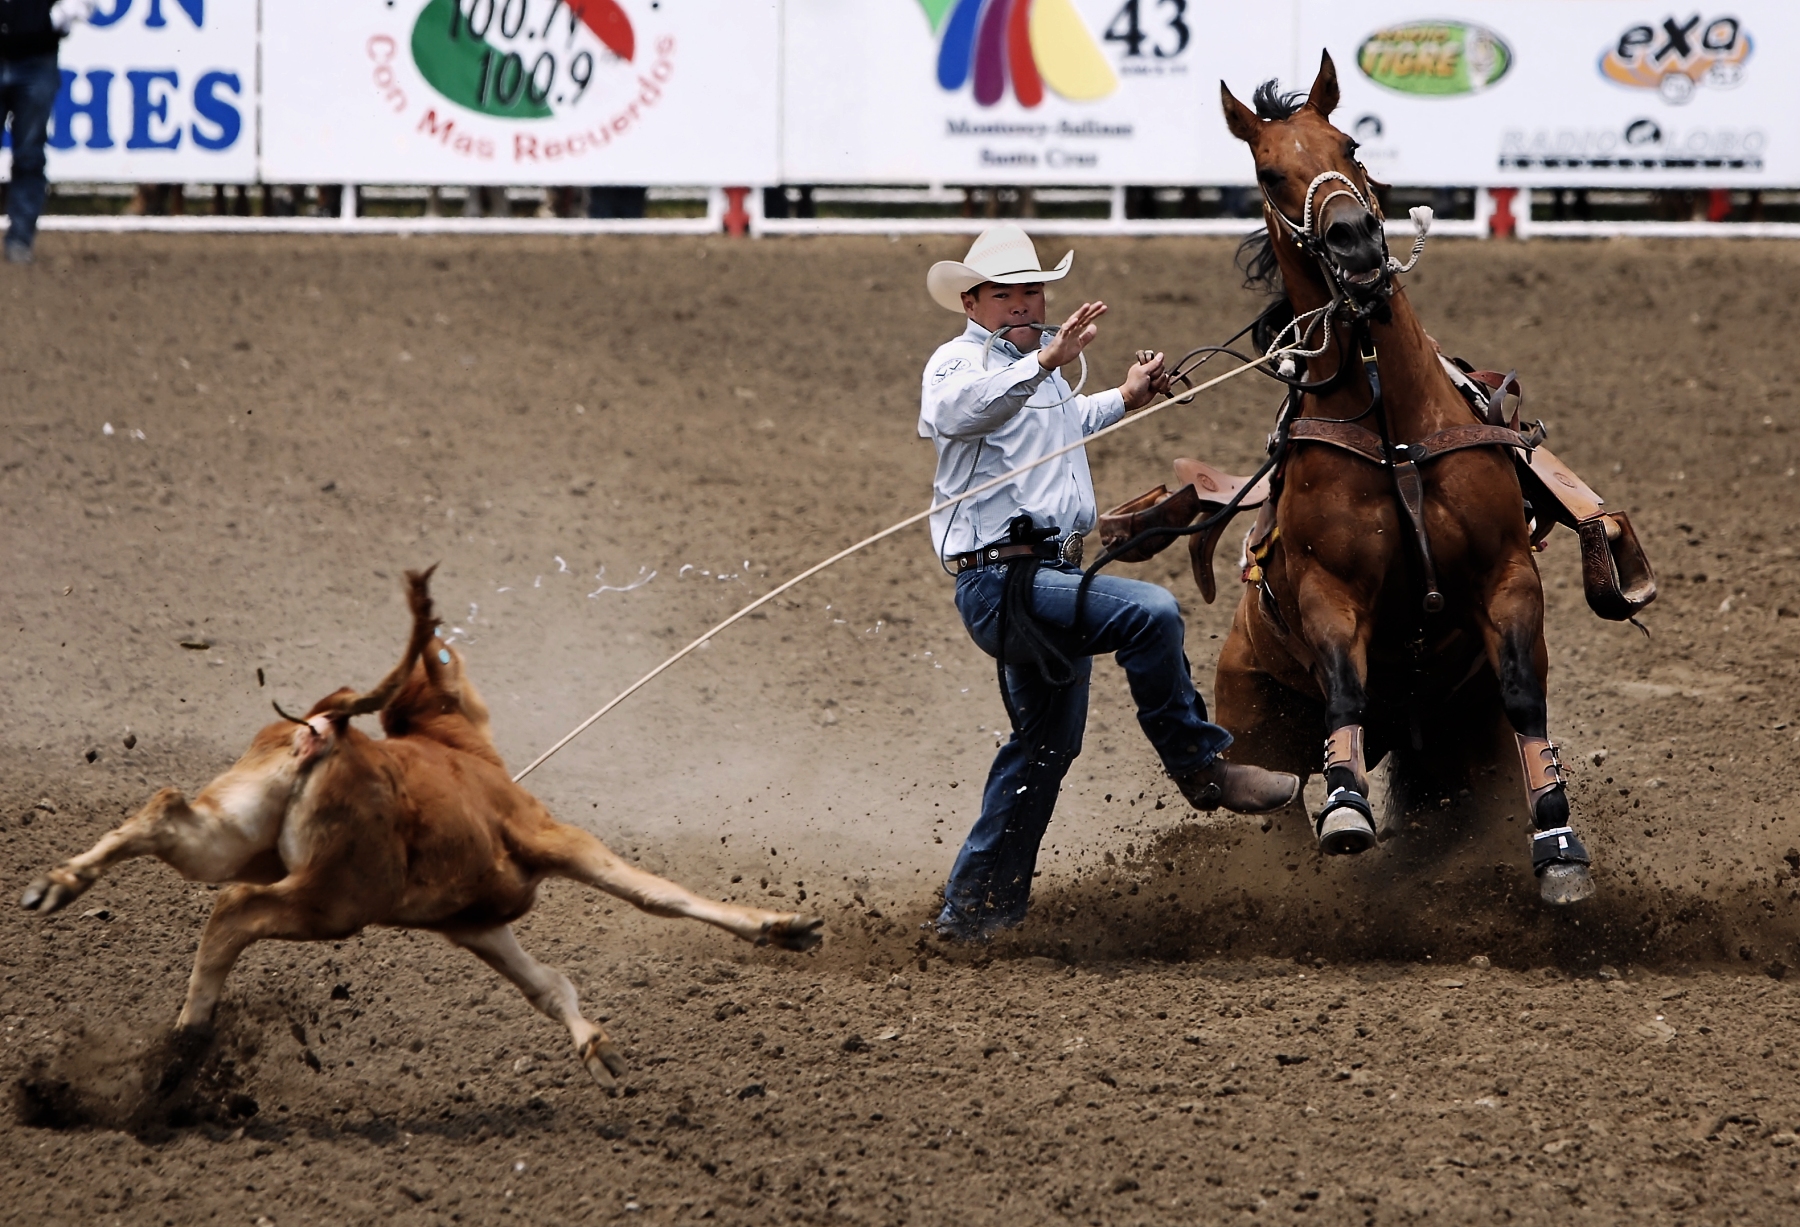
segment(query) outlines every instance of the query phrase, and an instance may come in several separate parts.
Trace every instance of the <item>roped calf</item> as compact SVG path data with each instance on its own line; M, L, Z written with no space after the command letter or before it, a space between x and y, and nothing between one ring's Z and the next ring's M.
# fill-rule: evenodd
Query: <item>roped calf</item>
M655 915L701 919L755 943L802 951L819 943L821 920L707 900L623 861L592 834L555 821L539 801L511 780L491 739L487 709L464 673L460 654L437 638L427 572L407 574L413 625L405 656L375 689L361 695L346 687L317 702L303 720L288 716L260 730L244 755L191 802L169 787L86 852L47 872L24 891L23 907L50 914L79 897L112 865L138 856L157 856L190 880L226 884L205 926L178 1026L187 1032L208 1030L226 977L241 952L256 940L340 940L372 925L433 930L477 955L518 987L538 1010L568 1026L582 1063L601 1085L610 1087L625 1065L602 1028L582 1016L572 983L522 950L510 926L532 908L538 883L554 875L590 884ZM386 737L374 740L350 724L352 716L378 712Z

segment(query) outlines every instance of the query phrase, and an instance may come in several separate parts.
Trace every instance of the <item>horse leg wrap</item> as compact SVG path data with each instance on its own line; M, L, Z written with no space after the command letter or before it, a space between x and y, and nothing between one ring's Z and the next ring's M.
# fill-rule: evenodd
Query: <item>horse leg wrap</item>
M1333 769L1348 772L1352 783L1333 787L1315 821L1318 840L1322 851L1329 855L1356 854L1372 848L1377 841L1372 810L1367 800L1368 785L1365 768L1363 726L1349 725L1334 731L1325 742L1324 769L1330 784Z
M1561 826L1533 831L1531 837L1532 869L1539 882L1541 899L1556 906L1566 906L1591 897L1595 891L1589 871L1591 856L1570 826ZM1566 778L1554 744L1545 738L1516 736L1534 825L1538 820L1538 806L1543 799L1566 786Z
M1528 737L1515 734L1516 741L1524 774L1529 808L1535 822L1539 802L1550 793L1565 786L1566 777L1558 755L1558 747L1546 738Z
M1366 797L1369 790L1365 767L1364 728L1359 725L1346 725L1331 733L1325 741L1323 771L1328 775L1335 768L1347 769L1352 777L1354 790Z
M1551 865L1566 864L1588 865L1592 862L1589 853L1570 827L1565 826L1549 830L1534 832L1532 838L1532 858L1534 874L1540 874Z

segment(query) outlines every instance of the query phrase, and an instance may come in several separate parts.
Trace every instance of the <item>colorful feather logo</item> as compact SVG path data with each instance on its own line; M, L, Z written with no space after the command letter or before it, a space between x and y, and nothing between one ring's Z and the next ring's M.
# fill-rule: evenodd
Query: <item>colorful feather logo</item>
M1089 101L1110 95L1118 84L1116 76L1072 0L919 0L935 33L941 31L937 68L938 83L946 90L957 91L972 80L975 100L982 106L995 106L1004 95L1009 80L1018 103L1028 108L1041 104L1046 88L1071 101Z

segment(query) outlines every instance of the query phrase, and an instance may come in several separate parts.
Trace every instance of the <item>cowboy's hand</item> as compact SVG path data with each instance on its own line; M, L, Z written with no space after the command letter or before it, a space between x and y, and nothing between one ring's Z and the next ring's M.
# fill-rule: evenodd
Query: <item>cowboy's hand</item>
M1167 394L1170 386L1170 376L1164 367L1164 355L1160 352L1139 350L1120 390L1127 411L1134 411L1147 405L1156 394Z
M1108 311L1103 301L1082 304L1065 322L1060 329L1038 352L1041 365L1047 370L1054 370L1076 360L1083 350L1097 335L1097 319Z

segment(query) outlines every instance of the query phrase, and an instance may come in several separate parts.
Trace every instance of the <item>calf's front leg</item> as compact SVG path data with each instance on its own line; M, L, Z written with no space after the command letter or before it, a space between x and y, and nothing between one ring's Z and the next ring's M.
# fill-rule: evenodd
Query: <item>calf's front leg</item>
M451 942L471 951L516 986L537 1010L568 1027L582 1063L598 1084L610 1090L626 1068L623 1058L603 1029L581 1015L577 992L565 975L539 962L523 950L509 924L486 929L453 931L444 934Z
M290 876L272 885L235 885L221 892L203 932L178 1025L181 1030L209 1029L227 975L244 949L258 940L334 940L352 935L364 926L350 914L355 898L335 883L323 893L303 879Z

